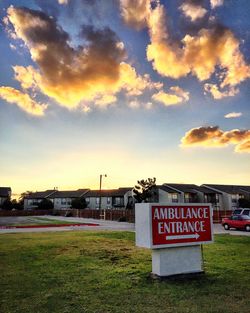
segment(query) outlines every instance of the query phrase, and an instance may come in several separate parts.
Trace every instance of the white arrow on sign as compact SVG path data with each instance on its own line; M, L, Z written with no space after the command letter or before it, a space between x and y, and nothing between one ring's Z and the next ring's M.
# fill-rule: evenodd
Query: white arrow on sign
M170 240L183 239L197 239L201 236L197 233L189 235L184 235L170 236L166 236L166 240Z

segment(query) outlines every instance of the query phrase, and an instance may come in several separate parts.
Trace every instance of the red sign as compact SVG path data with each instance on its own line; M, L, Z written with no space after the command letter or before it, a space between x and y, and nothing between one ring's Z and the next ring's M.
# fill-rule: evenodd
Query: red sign
M181 246L213 242L212 227L212 213L209 205L182 205L156 205L152 206L152 243L153 247Z

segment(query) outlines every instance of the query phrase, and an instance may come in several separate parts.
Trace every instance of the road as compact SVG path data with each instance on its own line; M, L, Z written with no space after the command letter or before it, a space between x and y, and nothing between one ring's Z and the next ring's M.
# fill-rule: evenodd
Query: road
M12 233L37 232L43 232L66 231L86 231L90 230L95 231L101 230L124 231L135 231L135 224L131 223L111 221L107 221L94 219L90 219L73 217L49 216L41 216L39 217L51 219L64 221L71 222L86 223L90 223L99 224L99 226L85 226L87 225L79 226L52 227L46 228L35 228L29 229L31 228L23 229L1 229L1 226L16 223L21 224L26 222L26 223L31 221L33 217L0 217L0 234L8 233ZM246 236L250 236L250 232L234 230L227 231L219 224L214 224L214 234L225 234Z

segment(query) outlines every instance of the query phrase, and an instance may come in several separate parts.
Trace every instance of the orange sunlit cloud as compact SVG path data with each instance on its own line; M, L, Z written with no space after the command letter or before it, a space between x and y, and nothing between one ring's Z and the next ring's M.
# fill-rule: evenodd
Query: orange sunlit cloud
M136 0L138 1L130 0L120 0L121 15L122 15L124 21L127 25L136 29L137 30L139 30L147 26L147 20L150 14L150 4L151 0Z
M96 105L101 106L116 102L115 95L123 89L128 96L136 96L142 94L143 90L148 89L159 89L163 84L152 82L149 75L139 76L131 65L125 62L126 54L123 43L119 41L116 35L111 29L107 28L100 30L87 26L82 29L82 36L88 41L88 45L74 50L68 43L69 38L68 34L57 25L55 20L49 17L44 13L25 8L19 8L9 7L8 12L8 20L6 23L9 28L12 24L14 33L17 38L22 39L29 50L32 58L38 64L38 70L31 66L26 67L20 66L14 66L15 77L20 83L23 88L36 88L46 95L54 99L60 104L69 108L74 108L78 106L80 101L84 100L85 102L96 101Z
M1 88L0 86L0 98L1 98L7 101L8 103L15 104L24 111L32 115L39 116L43 116L45 111L47 107L47 105L39 103L32 99L29 95L11 87L2 86Z
M176 105L189 100L189 92L185 91L179 87L177 86L173 86L175 87L171 87L170 90L173 93L167 93L162 90L152 96L152 99L159 102L163 103L165 106L169 106Z
M216 8L217 7L222 6L224 2L224 0L210 0L210 2L212 9Z
M235 95L238 91L235 87L245 80L250 77L250 67L246 62L243 55L240 50L240 42L230 30L215 23L212 27L200 29L197 35L185 35L179 43L171 39L167 24L165 7L157 1L154 8L149 8L148 1L144 1L144 7L143 12L145 12L143 21L147 20L147 25L151 41L147 48L147 57L148 61L152 62L153 67L160 75L176 79L187 76L190 73L195 76L201 81L209 80L218 69L221 73L218 85L206 84L206 90L216 99ZM202 7L196 6L190 2L185 2L181 7L183 12L193 20L202 17L206 12L202 11ZM137 6L130 1L126 1L126 12L130 12L129 16L133 16L135 20ZM211 4L214 7L222 5L222 1L212 1ZM129 23L128 17L124 14L123 15L125 22ZM121 0L121 7L125 3ZM131 21L130 25L134 25Z
M186 17L190 18L192 22L193 22L204 17L206 15L207 11L207 10L200 5L195 3L196 2L187 1L189 2L185 2L178 8L181 9L183 13Z
M234 87L229 87L227 90L221 91L217 85L215 84L208 84L208 83L204 85L204 88L205 92L211 93L214 99L218 100L226 97L230 97L234 96L239 93L239 89Z
M225 131L221 130L218 126L207 126L190 129L181 140L181 146L184 147L198 146L205 147L224 147L230 144L236 145L235 152L245 152L250 153L249 145L250 137L250 130L244 130L234 129L229 131Z

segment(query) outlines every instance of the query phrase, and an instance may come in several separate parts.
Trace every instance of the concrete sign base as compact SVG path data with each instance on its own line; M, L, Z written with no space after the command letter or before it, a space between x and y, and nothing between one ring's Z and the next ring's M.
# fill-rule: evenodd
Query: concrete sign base
M182 274L199 273L203 273L202 263L202 259L201 248L198 244L197 246L179 247L175 247L167 249L158 249L152 250L152 274L163 277L177 275Z

